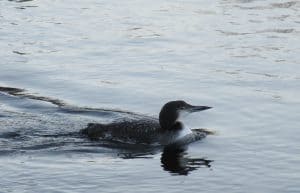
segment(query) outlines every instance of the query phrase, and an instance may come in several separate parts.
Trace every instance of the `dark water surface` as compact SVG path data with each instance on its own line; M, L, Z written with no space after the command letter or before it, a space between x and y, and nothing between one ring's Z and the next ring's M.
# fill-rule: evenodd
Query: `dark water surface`
M81 1L14 1L0 0L0 100L0 192L210 192L300 192L300 122L300 72L299 68L300 54L300 1L250 0L150 1L97 1L93 0ZM156 116L164 102L176 99L183 99L192 104L214 106L210 111L191 115L184 121L192 128L204 127L214 130L218 134L189 145L186 149L167 149L155 147L116 144L109 141L89 141L77 132L91 122L106 122L126 118L137 118L144 115ZM24 89L26 94L14 96L14 91L8 91L5 87Z

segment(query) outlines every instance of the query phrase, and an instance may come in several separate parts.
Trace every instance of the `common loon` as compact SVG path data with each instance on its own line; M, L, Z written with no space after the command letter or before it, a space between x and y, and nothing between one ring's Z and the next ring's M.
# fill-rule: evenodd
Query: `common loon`
M119 141L127 143L155 144L168 145L173 143L182 141L183 143L187 143L198 140L204 138L207 134L211 134L211 132L204 129L191 129L187 128L179 119L184 111L189 113L206 110L212 108L207 106L194 106L189 104L182 100L178 100L176 101L171 101L165 104L162 108L159 114L159 119L148 117L136 120L125 120L118 122L114 122L109 124L93 123L89 123L85 129L81 130L81 133L86 135L92 139L106 139Z

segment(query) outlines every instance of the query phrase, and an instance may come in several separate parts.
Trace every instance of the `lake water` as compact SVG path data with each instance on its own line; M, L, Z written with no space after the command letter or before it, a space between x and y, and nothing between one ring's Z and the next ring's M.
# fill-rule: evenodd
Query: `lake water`
M0 86L25 89L26 95L14 96L0 91L0 192L152 192L262 192L266 193L283 192L287 193L300 192L300 72L299 68L300 54L300 2L285 0L223 0L155 1L134 0L128 1L100 0L73 1L0 0ZM75 134L90 122L107 122L124 117L146 115L157 117L161 107L166 101L182 99L192 104L213 106L211 110L190 115L184 121L192 128L208 128L218 133L201 141L190 144L185 150L175 152L138 146L119 148L102 141L91 141ZM61 101L64 105L55 105L53 99Z

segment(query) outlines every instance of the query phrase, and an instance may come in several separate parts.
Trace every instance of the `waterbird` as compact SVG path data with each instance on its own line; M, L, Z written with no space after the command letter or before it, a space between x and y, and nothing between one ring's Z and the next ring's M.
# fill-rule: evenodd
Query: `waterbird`
M108 124L94 123L89 123L86 128L82 129L81 133L87 136L92 139L106 139L129 143L154 144L164 145L175 144L189 143L203 138L207 135L213 133L205 129L192 129L188 128L184 125L180 119L183 114L196 112L206 110L212 108L208 106L194 106L189 104L182 100L178 100L174 101L170 101L163 105L159 114L159 119L146 116L141 119L125 119L121 121L113 122Z

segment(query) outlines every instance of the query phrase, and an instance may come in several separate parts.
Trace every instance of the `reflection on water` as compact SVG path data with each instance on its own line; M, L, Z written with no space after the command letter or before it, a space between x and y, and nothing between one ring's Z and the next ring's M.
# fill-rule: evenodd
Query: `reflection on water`
M163 170L168 172L173 175L188 175L192 172L200 168L211 168L213 160L210 160L206 158L194 158L189 156L188 151L188 146L174 145L170 145L163 148L160 159ZM118 149L120 151L117 155L121 158L126 159L153 159L153 156L161 151L161 147L146 146L138 148L138 146L132 144L130 148L123 149L127 146L124 144L119 144Z
M168 171L173 174L183 175L187 175L191 172L198 169L203 167L206 168L210 168L211 166L211 162L213 162L213 160L209 160L204 158L191 158L189 157L187 151L186 153L187 147L185 146L168 146L163 149L163 152L161 156L161 165L165 171Z

